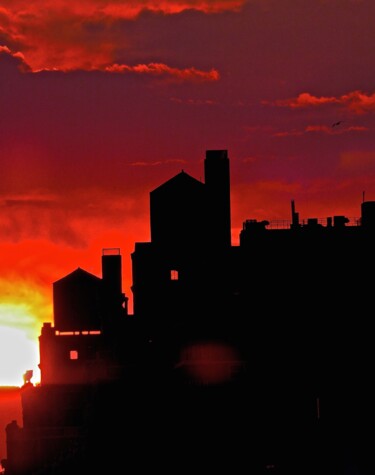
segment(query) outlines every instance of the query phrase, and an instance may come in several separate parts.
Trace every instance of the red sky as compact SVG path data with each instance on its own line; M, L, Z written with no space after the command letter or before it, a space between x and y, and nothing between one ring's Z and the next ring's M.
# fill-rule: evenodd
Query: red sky
M131 300L130 254L136 241L149 241L149 192L183 169L198 179L203 177L203 161L206 149L227 149L231 162L233 244L238 243L238 234L244 219L289 219L291 198L302 219L338 215L359 216L363 190L367 199L375 201L375 35L374 31L375 4L374 0L223 0L129 1L82 0L2 0L0 12L0 325L25 329L28 337L36 340L42 321L52 321L52 283L79 266L99 276L102 247L120 247L123 258L124 290Z

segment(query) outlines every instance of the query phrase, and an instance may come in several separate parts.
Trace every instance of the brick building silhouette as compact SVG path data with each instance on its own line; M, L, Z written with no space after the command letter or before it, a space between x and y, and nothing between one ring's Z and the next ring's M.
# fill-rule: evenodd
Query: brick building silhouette
M136 242L132 258L134 312L130 316L121 284L121 249L103 249L101 279L79 268L53 284L54 324L44 323L40 337L41 385L26 384L22 389L23 426L14 421L7 425L7 475L85 473L117 473L137 464L140 470L195 471L227 469L234 473L369 473L371 450L365 433L373 412L371 381L373 350L371 324L372 302L372 280L367 277L374 267L375 201L362 201L360 219L339 216L301 221L292 200L290 221L279 223L249 219L244 222L238 247L231 244L230 184L229 158L226 150L207 150L204 165L204 183L182 171L150 193L151 242Z

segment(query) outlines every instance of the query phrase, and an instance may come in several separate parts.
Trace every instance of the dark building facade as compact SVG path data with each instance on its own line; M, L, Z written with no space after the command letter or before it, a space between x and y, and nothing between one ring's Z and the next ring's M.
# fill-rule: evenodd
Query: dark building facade
M238 247L231 244L230 182L229 160L227 150L208 150L204 161L204 183L182 171L150 193L151 242L136 242L132 258L134 314L128 314L126 297L121 289L121 257L119 249L103 250L101 279L79 268L53 284L54 325L44 323L40 338L41 385L26 384L22 390L23 420L20 427L15 420L7 426L7 475L71 473L117 473L121 466L125 471L137 464L140 470L162 470L170 472L227 470L231 473L336 474L371 474L371 440L365 435L373 420L372 364L374 349L372 331L372 271L374 267L375 201L361 202L359 219L338 216L302 221L292 200L290 220L278 223L248 219L243 224Z

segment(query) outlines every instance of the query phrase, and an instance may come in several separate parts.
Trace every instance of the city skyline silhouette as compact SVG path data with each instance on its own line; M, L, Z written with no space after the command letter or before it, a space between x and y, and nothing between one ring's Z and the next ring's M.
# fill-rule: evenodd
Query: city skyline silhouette
M44 322L39 336L41 385L32 385L32 374L25 372L22 391L22 421L10 420L6 427L7 457L4 463L7 475L71 473L114 473L119 465L141 463L143 469L192 470L216 470L226 468L234 472L298 474L343 473L368 474L372 469L372 453L367 431L371 426L373 409L371 379L373 348L370 318L371 282L363 278L363 270L372 268L375 227L375 201L362 201L360 218L354 222L342 215L301 220L294 199L291 203L291 220L274 223L265 220L245 219L237 245L231 244L230 163L227 149L206 150L203 182L182 171L149 192L151 241L135 243L132 260L134 310L130 314L122 287L122 256L120 248L102 249L102 278L79 267L53 283L53 322Z
M52 315L51 284L78 266L100 276L100 253L104 247L120 247L123 257L123 287L132 310L131 254L134 241L149 241L148 192L182 170L201 181L203 174L203 158L205 149L231 149L232 244L237 243L244 219L278 221L290 216L290 203L293 198L302 217L326 217L332 214L359 217L363 191L367 200L375 200L373 65L375 61L375 37L372 24L375 8L373 1L334 0L330 1L265 0L173 0L156 5L154 0L117 4L116 0L34 1L14 0L1 7L0 26L1 153L0 214L0 350L9 364L0 367L0 385L21 385L23 370L33 368L35 383L40 376L36 360L39 327ZM30 351L21 354L29 343Z
M184 0L125 2L114 0L10 1L0 5L0 460L8 459L8 473L28 464L32 471L95 471L126 462L176 471L176 461L166 455L174 450L181 469L260 473L323 472L356 475L372 472L372 333L371 329L373 248L372 222L375 178L374 0Z

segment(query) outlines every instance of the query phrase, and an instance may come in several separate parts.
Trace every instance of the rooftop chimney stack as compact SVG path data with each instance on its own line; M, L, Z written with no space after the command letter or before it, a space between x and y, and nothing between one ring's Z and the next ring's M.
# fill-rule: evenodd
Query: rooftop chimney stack
M292 224L292 228L299 227L299 213L295 211L295 203L293 199L291 202Z
M229 160L227 150L207 150L204 164L205 184L207 188L208 198L208 217L212 227L212 231L215 236L215 243L227 247L231 247L231 222L230 199L230 175Z
M361 225L365 227L374 229L375 227L375 201L363 201L361 204Z
M121 256L119 248L105 248L102 252L102 276L103 282L108 292L114 295L118 295L122 293L122 263Z

